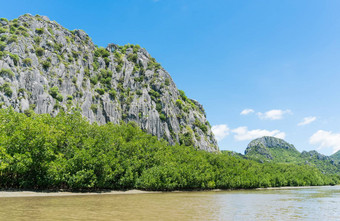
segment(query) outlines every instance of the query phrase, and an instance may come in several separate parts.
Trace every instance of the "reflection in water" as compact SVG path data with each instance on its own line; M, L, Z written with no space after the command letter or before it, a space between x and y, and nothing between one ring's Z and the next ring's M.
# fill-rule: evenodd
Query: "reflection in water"
M318 187L298 189L264 190L231 191L213 192L194 192L164 193L129 195L101 195L79 196L43 197L0 198L0 220L300 220L340 220L340 213L339 209L340 201L340 186L333 187Z

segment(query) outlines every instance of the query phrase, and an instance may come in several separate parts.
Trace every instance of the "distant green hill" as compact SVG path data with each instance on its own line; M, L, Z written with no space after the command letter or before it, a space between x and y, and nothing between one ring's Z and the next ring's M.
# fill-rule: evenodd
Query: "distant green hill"
M332 155L329 157L336 162L340 162L340 150L338 151Z
M324 173L340 173L340 166L339 162L340 158L340 154L339 152L331 156L332 157L321 154L314 150L309 152L305 151L301 153L292 145L281 139L273 137L265 136L254 140L249 143L245 151L245 157L262 162L291 163L302 165L309 165L313 166L317 168Z

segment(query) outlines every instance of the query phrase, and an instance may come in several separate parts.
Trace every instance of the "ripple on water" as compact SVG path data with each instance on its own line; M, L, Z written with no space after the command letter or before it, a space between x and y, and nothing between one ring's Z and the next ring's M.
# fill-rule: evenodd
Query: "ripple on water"
M340 186L332 187L316 187L297 189L255 190L250 190L211 192L189 192L167 193L124 195L100 195L78 196L48 197L32 197L0 198L0 218L6 220L307 220L340 220L340 214L339 210L340 200Z

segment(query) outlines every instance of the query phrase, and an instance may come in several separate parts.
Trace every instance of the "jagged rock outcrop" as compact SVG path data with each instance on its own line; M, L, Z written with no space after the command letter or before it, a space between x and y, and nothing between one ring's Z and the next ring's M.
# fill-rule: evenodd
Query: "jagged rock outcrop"
M267 136L263 136L265 137L258 138L251 141L248 145L245 151L245 155L249 154L251 152L257 152L257 153L265 156L270 159L272 159L272 157L268 149L269 148L280 148L288 150L291 150L295 152L297 151L294 145L288 143L282 139L274 137Z
M197 101L187 98L183 91L178 90L170 75L150 55L146 50L136 45L119 46L115 44L110 44L105 48L99 48L95 46L88 35L82 30L69 31L54 21L50 21L46 16L34 16L27 14L11 21L3 18L0 21L0 106L5 107L12 106L17 112L26 112L33 111L40 114L45 113L55 115L62 110L67 111L78 109L91 122L105 123L110 122L116 123L134 121L144 130L159 137L167 140L172 144L178 142L194 146L200 149L208 151L217 151L218 147L202 106Z
M270 148L277 147L285 149L291 149L296 150L294 146L294 145L288 143L282 139L274 137L266 136L252 140L248 145L246 151L250 151L248 150L254 147L261 146L262 146Z
M331 160L331 157L327 156L317 152L318 151L313 150L311 151L302 151L301 155L302 157L311 158L315 158L319 160Z
M251 141L248 145L245 151L245 155L246 157L255 159L261 161L259 162L272 161L281 161L285 162L300 155L300 152L296 150L296 149L293 145L288 143L282 139L277 138L268 136L265 136Z

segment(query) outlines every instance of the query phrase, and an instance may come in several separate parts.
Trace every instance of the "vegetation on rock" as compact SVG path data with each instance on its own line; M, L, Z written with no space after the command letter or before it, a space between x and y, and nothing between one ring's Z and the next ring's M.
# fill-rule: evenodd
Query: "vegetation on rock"
M254 140L250 142L245 152L245 157L262 162L268 162L285 163L301 165L309 165L317 168L324 173L336 174L340 174L340 166L339 162L334 160L334 158L322 155L316 151L310 151L308 152L304 151L301 153L291 144L288 143L281 139L273 137L263 137Z
M139 127L151 134L164 139L173 145L179 142L193 144L195 148L210 151L218 151L217 143L207 120L204 110L199 103L188 98L183 91L179 91L169 75L156 60L143 48L138 45L128 44L121 46L114 44L110 44L106 47L99 47L94 44L89 36L82 30L68 30L45 16L25 14L16 19L9 21L5 19L0 21L0 102L3 107L14 107L15 111L22 113L32 111L39 113L47 113L55 116L61 111L66 111L76 108L91 122L102 124L110 122L117 124L121 121L125 122L136 121ZM26 91L21 96L11 96L22 88ZM188 127L190 127L190 139L187 139ZM34 109L29 110L29 105L35 105ZM71 95L73 100L66 99Z

